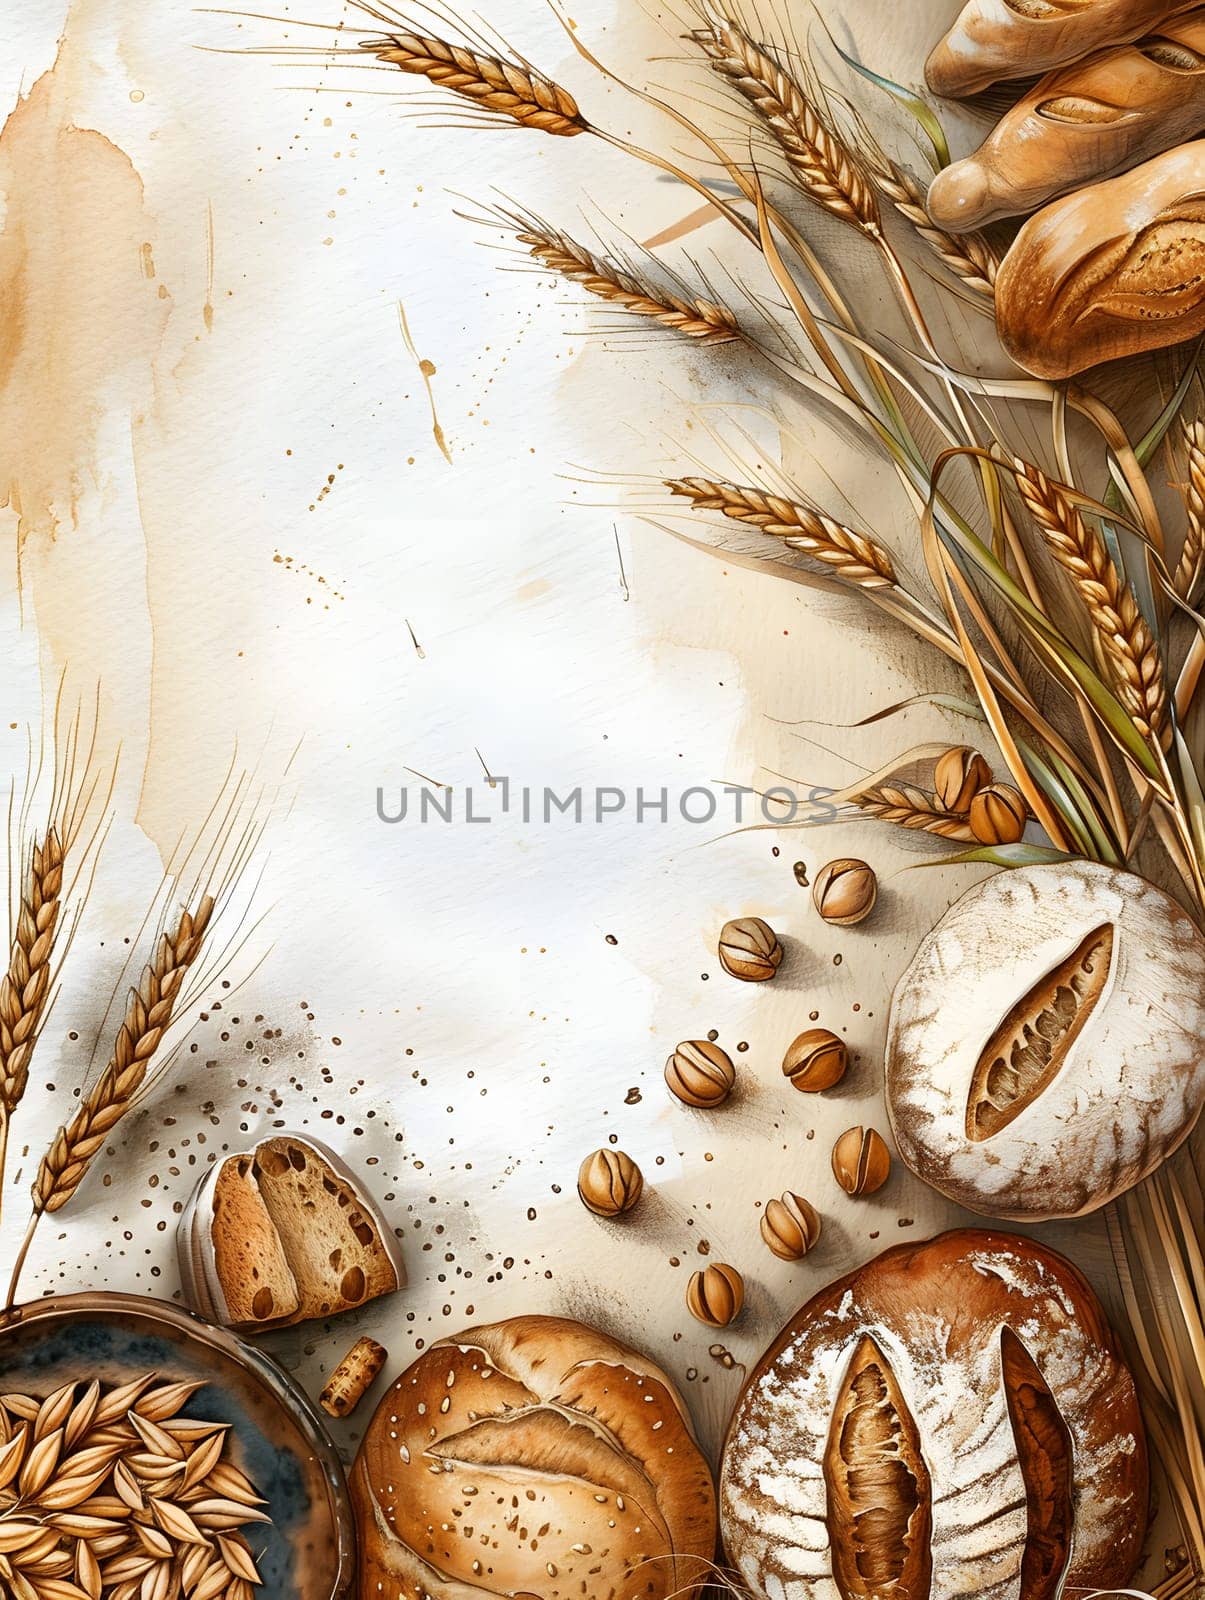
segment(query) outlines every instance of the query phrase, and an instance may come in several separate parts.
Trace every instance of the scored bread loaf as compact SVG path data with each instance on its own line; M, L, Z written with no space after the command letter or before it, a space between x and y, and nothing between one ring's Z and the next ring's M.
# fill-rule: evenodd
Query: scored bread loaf
M887 1033L885 1079L888 1110L899 1155L918 1176L957 1203L992 1217L1040 1221L1092 1212L1148 1176L1190 1134L1205 1100L1205 940L1186 913L1163 891L1127 872L1082 860L999 872L973 887L949 910L919 948L893 995Z
M399 1244L371 1200L346 1165L325 1146L307 1136L287 1134L260 1142L253 1150L228 1156L203 1177L182 1213L177 1236L182 1285L187 1302L209 1320L244 1330L283 1326L340 1313L394 1291L406 1283Z
M971 96L999 81L1031 77L1076 60L1103 47L1133 41L1176 14L1193 8L1200 0L968 0L954 24L932 52L926 66L926 80L934 93L949 97Z
M1205 5L1131 44L1107 49L1047 76L997 123L989 137L972 156L947 166L935 179L928 194L928 209L933 221L950 232L977 230L1003 217L1031 212L1059 195L1123 171L1205 129Z
M785 1328L752 1373L735 1410L724 1451L720 1483L721 1532L728 1556L758 1600L1041 1600L1125 1585L1141 1553L1148 1520L1148 1458L1136 1388L1090 1287L1070 1263L1037 1243L1001 1232L967 1230L893 1248L817 1293Z
M1050 204L1025 224L1003 261L996 283L997 326L1005 350L1021 367L1044 379L1064 379L1106 361L1159 349L1199 337L1205 330L1205 142L1197 141L1168 152L1126 174Z
M717 1514L711 1473L694 1440L687 1414L668 1377L652 1362L589 1327L556 1317L528 1316L467 1331L433 1345L390 1387L366 1432L350 1481L360 1550L359 1600L482 1600L503 1595L550 1600L689 1600L705 1582L714 1553Z

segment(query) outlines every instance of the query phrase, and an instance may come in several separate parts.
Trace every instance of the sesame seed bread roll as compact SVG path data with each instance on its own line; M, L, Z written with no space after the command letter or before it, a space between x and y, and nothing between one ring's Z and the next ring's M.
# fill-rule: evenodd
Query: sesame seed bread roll
M1030 213L1063 193L1114 176L1205 129L1205 7L1199 7L1132 44L1109 48L1047 76L997 123L989 137L972 156L952 164L937 175L929 191L928 210L935 224L951 232L975 231L1004 217Z
M715 1551L716 1515L711 1473L695 1442L686 1413L668 1378L653 1363L594 1330L561 1318L532 1316L474 1329L430 1347L389 1389L370 1424L352 1474L352 1492L360 1543L360 1600L479 1600L483 1597L538 1596L540 1600L686 1600L703 1586Z
M725 1550L757 1600L1054 1600L1060 1595L1119 1588L1127 1582L1141 1553L1148 1520L1148 1454L1136 1389L1093 1292L1071 1263L1035 1242L1001 1232L964 1230L889 1250L814 1295L786 1327L753 1372L736 1409L724 1453L719 1490Z
M1105 46L1131 42L1177 14L1192 9L1195 0L969 0L926 64L926 79L932 92L951 98L975 95L998 81L1025 78L1063 66Z
M1048 379L1065 379L1106 361L1132 356L1193 340L1205 333L1205 141L1196 141L1169 152L1120 177L1056 201L1028 220L1004 259L996 283L997 324L1002 343L1013 360L1034 375Z

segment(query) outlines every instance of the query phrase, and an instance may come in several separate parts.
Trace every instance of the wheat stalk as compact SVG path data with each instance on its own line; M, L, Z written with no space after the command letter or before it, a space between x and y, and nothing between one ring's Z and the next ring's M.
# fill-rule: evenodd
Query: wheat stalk
M867 164L875 182L901 215L912 224L918 235L940 259L945 267L962 281L968 289L990 301L994 301L998 260L990 245L978 233L954 236L937 227L929 217L922 188L907 170L889 158L872 157Z
M1188 478L1182 489L1185 504L1187 525L1183 548L1173 581L1176 594L1185 601L1190 600L1200 578L1205 556L1205 420L1199 419L1182 424L1187 457Z
M531 257L559 276L580 285L586 291L633 314L652 319L663 326L708 346L731 342L741 337L734 313L700 297L690 301L640 281L632 273L605 262L563 233L526 231L516 234L517 241L527 248Z
M1054 559L1072 579L1086 609L1111 670L1115 692L1141 734L1152 741L1161 742L1168 731L1166 682L1159 650L1130 584L1123 579L1098 530L1090 526L1064 487L1048 478L1039 468L1018 458L1015 464L1020 492Z
M571 94L527 65L506 61L465 46L417 34L397 33L362 42L360 48L406 73L425 77L431 82L469 100L482 109L554 136L571 137L590 130Z
M8 969L0 983L0 1179L2 1183L10 1118L25 1093L32 1056L49 992L53 945L60 910L63 878L63 847L57 829L51 824L40 842L34 842L22 885L16 927L10 951Z
M157 1383L153 1374L119 1385L69 1383L43 1399L15 1393L0 1397L0 1591L16 1600L164 1600L187 1594L194 1600L248 1600L263 1581L242 1528L268 1522L260 1495L228 1457L229 1425L180 1417L180 1409L204 1384L191 1382Z
M850 797L850 803L867 816L916 831L920 831L958 842L975 842L975 836L966 818L944 810L934 796L908 785L886 785L869 789Z
M860 165L846 145L826 123L796 80L730 19L716 19L689 35L708 57L711 65L751 106L774 137L806 193L829 212L877 236L882 230L877 201Z
M185 974L200 952L214 905L212 895L202 897L194 914L184 910L174 934L162 933L153 963L147 966L137 989L131 990L126 1013L117 1035L111 1059L71 1121L60 1129L39 1168L33 1189L35 1220L44 1212L57 1212L71 1199L103 1143L130 1108L144 1082L151 1060L170 1022Z
M897 580L892 560L886 549L869 536L856 532L813 508L760 489L699 478L665 480L672 493L690 500L696 510L721 512L727 517L782 540L789 547L804 553L827 566L835 577L863 589L893 588Z

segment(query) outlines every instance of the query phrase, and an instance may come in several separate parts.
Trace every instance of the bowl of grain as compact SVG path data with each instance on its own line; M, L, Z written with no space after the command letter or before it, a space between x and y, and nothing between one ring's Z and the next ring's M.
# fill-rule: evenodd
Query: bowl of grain
M63 1594L63 1582L103 1600L161 1600L185 1592L194 1600L349 1600L355 1579L355 1535L342 1463L309 1399L270 1359L243 1341L177 1307L154 1300L101 1292L36 1301L0 1317L0 1593L19 1593L28 1600Z

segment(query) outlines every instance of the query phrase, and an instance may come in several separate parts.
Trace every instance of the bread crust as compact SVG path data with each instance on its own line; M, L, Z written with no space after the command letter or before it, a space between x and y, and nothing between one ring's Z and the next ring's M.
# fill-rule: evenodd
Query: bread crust
M973 96L996 82L1028 77L1069 63L1105 46L1131 42L1172 16L1191 9L1200 0L969 0L954 24L932 52L924 70L931 91L947 97Z
M1131 44L1109 48L1050 74L1008 111L974 154L945 168L931 184L927 206L934 222L953 233L975 230L1006 217L1029 213L1073 189L1114 176L1199 133L1205 125L1205 7L1199 7Z
M724 1547L755 1595L782 1600L846 1600L858 1591L857 1573L838 1584L829 1525L848 1528L848 1520L830 1519L831 1477L824 1464L836 1404L868 1346L887 1360L900 1405L908 1410L929 1482L931 1586L895 1588L879 1574L876 1592L908 1600L1038 1600L1020 1589L1028 1534L1040 1545L1049 1527L1027 1510L1026 1480L1003 1378L1002 1339L1010 1329L1048 1386L1070 1439L1075 1531L1065 1585L1107 1589L1126 1584L1140 1555L1147 1523L1149 1487L1145 1436L1135 1387L1092 1290L1071 1263L1035 1242L994 1230L956 1230L928 1241L895 1247L823 1289L787 1325L753 1371L735 1411L724 1452L719 1490ZM900 1570L906 1572L904 1541L898 1540ZM907 1457L906 1439L889 1461Z
M482 1597L538 1594L541 1600L658 1600L695 1593L705 1578L715 1547L716 1517L712 1478L671 1382L654 1364L604 1335L563 1318L524 1317L476 1328L432 1346L390 1387L365 1435L350 1482L361 1541L361 1600L478 1600Z

